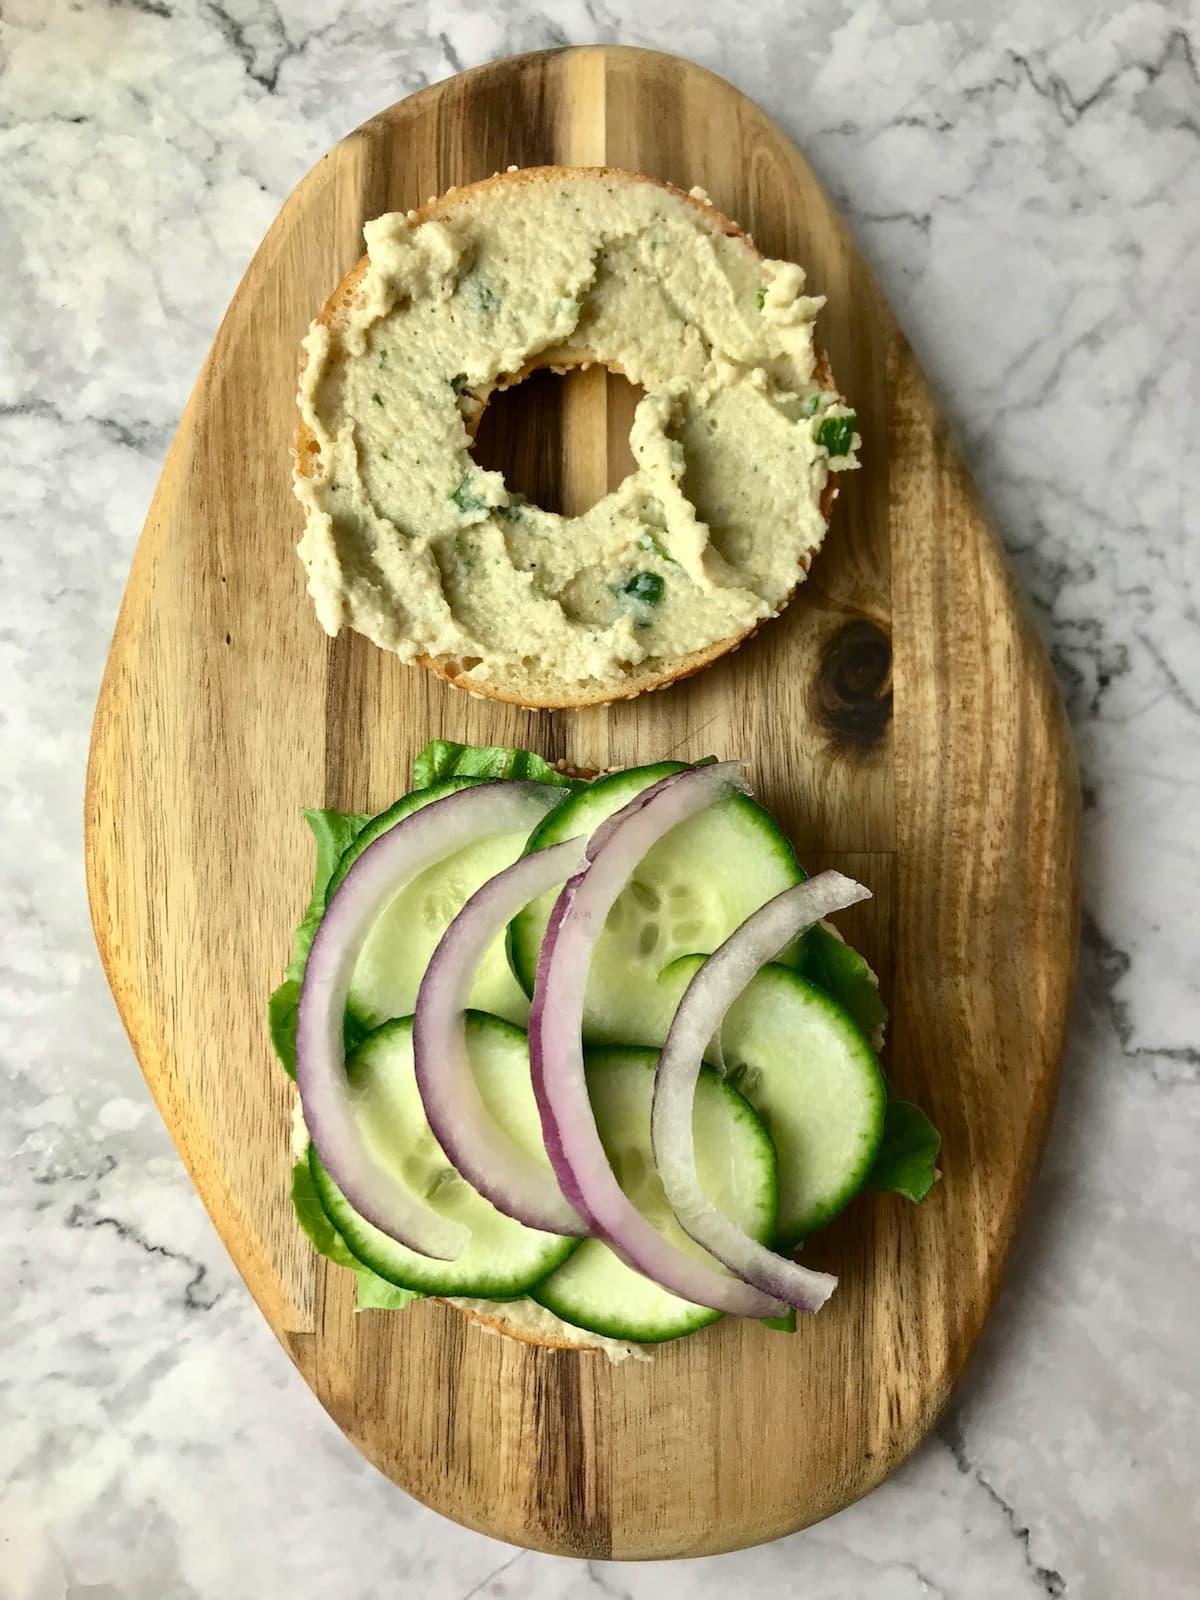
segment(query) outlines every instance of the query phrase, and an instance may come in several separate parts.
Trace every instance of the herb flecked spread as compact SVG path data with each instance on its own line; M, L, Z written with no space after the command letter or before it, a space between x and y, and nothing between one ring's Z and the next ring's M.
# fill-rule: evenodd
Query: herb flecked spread
M812 325L822 299L806 296L799 266L759 258L745 237L725 235L720 217L697 198L621 173L546 169L452 192L428 212L382 216L365 227L369 265L346 307L307 336L299 406L319 452L298 471L295 488L308 518L300 549L320 622L331 634L348 625L402 657L433 656L467 662L464 685L500 681L536 696L548 671L558 683L615 688L648 661L669 662L749 630L784 604L825 532L820 499L829 471L854 465L854 413L819 383ZM533 365L572 365L588 360L604 363L644 388L630 436L636 470L581 516L567 518L525 502L472 460L469 422L492 387Z

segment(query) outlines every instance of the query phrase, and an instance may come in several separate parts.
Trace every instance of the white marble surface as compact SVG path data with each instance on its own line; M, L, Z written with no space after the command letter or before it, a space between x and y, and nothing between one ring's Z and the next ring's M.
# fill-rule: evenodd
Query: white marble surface
M1024 1596L1181 1597L1200 1593L1197 1345L1200 1106L1200 847L1200 513L1200 16L1194 4L1023 0L662 0L556 0L536 9L501 0L0 0L0 516L0 795L3 801L0 1182L0 1600L173 1600L177 1597L598 1597L1018 1600ZM782 118L843 205L959 429L1052 652L1074 722L1085 780L1086 892L1082 973L1062 1091L1044 1168L999 1308L948 1418L919 1454L869 1500L803 1535L741 1555L667 1566L590 1566L516 1552L428 1514L363 1464L310 1397L259 1318L181 1171L121 1032L91 944L80 864L81 775L94 695L129 557L184 398L245 263L290 186L330 143L370 113L432 79L506 51L594 39L672 47L722 71Z

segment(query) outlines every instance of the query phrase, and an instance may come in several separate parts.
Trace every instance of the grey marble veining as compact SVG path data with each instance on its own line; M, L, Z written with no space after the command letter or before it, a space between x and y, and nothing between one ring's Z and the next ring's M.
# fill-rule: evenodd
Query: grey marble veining
M0 0L0 563L0 796L3 800L0 1181L0 1600L162 1600L195 1596L419 1597L428 1600L821 1595L822 1600L1018 1600L1022 1596L1185 1597L1200 1593L1197 1343L1200 1104L1200 844L1200 75L1200 15L1190 0L1168 3L708 0L557 0L540 7L472 0ZM662 1566L586 1565L513 1551L426 1513L363 1464L312 1400L258 1316L178 1165L117 1022L90 940L79 859L82 767L96 686L133 545L185 397L243 267L290 187L333 141L366 116L429 81L501 53L595 39L668 47L717 69L760 100L795 135L847 215L954 420L1052 655L1074 723L1085 783L1085 914L1081 977L1058 1111L1039 1183L999 1306L949 1416L926 1446L871 1498L806 1534L737 1556Z

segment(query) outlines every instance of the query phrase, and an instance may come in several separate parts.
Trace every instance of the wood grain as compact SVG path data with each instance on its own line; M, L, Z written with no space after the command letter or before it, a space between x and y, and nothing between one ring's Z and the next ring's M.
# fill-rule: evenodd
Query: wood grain
M695 1555L773 1538L830 1513L878 1483L922 1439L960 1373L992 1301L1050 1113L1076 949L1078 788L1064 717L1046 660L903 336L811 172L780 130L730 86L680 59L598 47L518 57L440 84L383 113L336 147L294 191L254 259L222 325L171 450L130 576L98 705L86 801L88 879L99 948L133 1046L192 1177L260 1307L322 1403L366 1455L418 1498L472 1527L533 1547L596 1557ZM836 1299L792 1338L727 1321L635 1365L534 1350L489 1336L441 1305L354 1316L347 1277L316 1262L288 1214L290 1086L272 1059L263 1019L311 873L300 806L323 803L372 812L404 790L413 753L433 736L528 747L594 766L713 753L748 757L758 791L786 822L810 866L835 864L866 878L877 898L844 919L882 974L894 1016L888 1066L898 1089L929 1108L945 1134L944 1181L924 1207L866 1197L811 1247L811 1259L843 1276ZM318 631L293 551L301 520L288 489L298 342L310 317L360 253L362 221L513 163L608 162L706 189L770 253L802 260L830 302L821 324L841 386L858 407L865 469L846 483L828 544L790 610L742 650L683 685L612 709L550 715L475 701L348 633L331 643ZM509 397L508 443L514 472L534 421L556 415L540 459L522 464L569 505L602 490L625 443L629 399L594 373L576 379L559 417L551 390Z

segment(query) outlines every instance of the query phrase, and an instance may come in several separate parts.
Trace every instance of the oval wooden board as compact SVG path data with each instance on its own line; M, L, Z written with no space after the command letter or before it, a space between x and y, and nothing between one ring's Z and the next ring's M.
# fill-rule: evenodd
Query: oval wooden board
M430 88L375 118L334 149L297 188L256 255L227 314L171 450L130 576L97 710L87 796L87 866L99 950L140 1063L198 1189L261 1309L323 1405L364 1454L419 1499L463 1523L522 1545L592 1557L690 1556L765 1541L828 1515L877 1484L926 1434L961 1371L993 1299L1050 1112L1076 951L1078 788L1063 713L1045 657L902 335L811 172L780 130L729 85L681 60L635 50L592 48L515 57ZM411 755L433 736L529 747L585 766L737 753L813 868L833 863L866 880L876 899L842 923L879 969L893 1013L887 1065L897 1092L923 1103L944 1133L944 1180L924 1206L866 1197L812 1246L810 1258L843 1278L832 1304L791 1338L727 1321L637 1364L529 1349L488 1335L440 1304L355 1316L349 1276L314 1259L288 1207L290 1086L269 1052L263 1008L283 964L311 871L303 804L375 811L406 789ZM317 628L293 551L300 525L289 482L298 342L316 308L360 253L362 221L512 164L612 164L703 187L770 254L801 260L829 304L820 324L842 387L858 407L865 469L845 485L828 545L788 612L739 653L676 688L607 710L543 715L474 700L348 634L331 643ZM629 396L596 372L569 382L560 418L549 416L546 383L496 421L491 445L519 477L570 504L602 491L623 456Z

